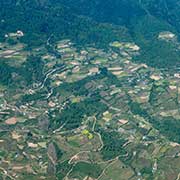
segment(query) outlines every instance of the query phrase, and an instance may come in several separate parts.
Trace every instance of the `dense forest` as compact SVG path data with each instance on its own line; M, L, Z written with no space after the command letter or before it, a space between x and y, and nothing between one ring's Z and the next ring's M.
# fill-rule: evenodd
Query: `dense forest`
M3 21L1 21L0 26L1 30L0 35L1 40L3 40L6 33L15 31L18 29L20 29L27 34L22 40L23 42L27 43L31 46L36 46L46 42L49 36L53 34L56 40L64 39L65 38L69 38L78 43L82 45L87 43L94 44L101 46L107 46L110 41L117 40L121 40L126 38L126 40L130 40L130 36L128 36L127 29L123 27L119 27L108 24L102 23L98 23L94 21L89 18L80 16L72 12L69 8L64 6L61 4L57 4L54 2L50 5L41 5L35 1L26 1L15 3L16 1L10 2L5 2L1 2L0 6L1 10L0 15Z

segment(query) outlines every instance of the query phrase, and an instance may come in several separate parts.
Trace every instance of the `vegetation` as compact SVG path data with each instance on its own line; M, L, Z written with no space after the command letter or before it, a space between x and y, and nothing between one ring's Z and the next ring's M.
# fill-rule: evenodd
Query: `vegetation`
M180 143L180 124L179 120L177 120L171 117L167 117L169 118L165 118L162 120L155 120L153 124L154 124L154 125L160 132L162 134L165 136L171 141Z
M108 132L102 131L101 133L102 139L104 143L103 150L102 148L101 152L103 156L103 159L108 160L112 159L118 156L125 154L126 152L122 147L122 145L126 142L125 140L120 138L118 133L114 132Z
M71 173L74 178L77 176L75 175L79 175L77 174L84 176L82 177L86 177L88 175L90 177L94 178L98 178L98 177L101 173L102 170L99 165L92 163L93 164L84 162L80 162L78 163L77 163L73 169L72 173Z
M60 115L56 117L56 119L52 122L54 127L56 127L56 128L64 124L64 127L69 130L74 129L79 127L83 121L83 118L86 116L91 116L97 114L99 114L105 111L107 107L103 104L101 103L99 98L98 97L94 97L94 98L84 100L84 101L77 103L70 104L68 108L64 109Z
M0 84L5 85L6 85L10 84L12 76L11 74L12 70L12 68L7 65L7 64L2 61L0 61Z
M23 77L25 78L26 82L29 82L27 83L32 84L32 82L37 82L41 81L44 75L43 74L43 68L44 64L40 57L36 56L32 56L34 55L30 56L29 56L24 64L24 68L22 69Z

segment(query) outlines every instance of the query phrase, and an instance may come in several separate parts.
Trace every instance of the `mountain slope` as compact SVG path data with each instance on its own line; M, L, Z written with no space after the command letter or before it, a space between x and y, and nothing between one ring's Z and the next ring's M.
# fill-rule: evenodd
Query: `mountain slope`
M178 10L179 4L177 0L170 1L168 0L160 0L156 1L152 0L147 1L141 0L118 0L110 1L94 0L90 1L86 0L32 0L25 1L21 0L10 0L6 1L2 0L0 5L1 9L0 13L1 19L0 26L1 30L0 35L2 41L6 33L21 29L27 34L23 39L24 42L34 46L44 42L53 34L56 40L65 38L69 38L79 44L90 44L104 48L112 41L133 41L141 47L141 52L137 60L146 63L151 66L160 67L170 67L180 65L179 57L180 55L178 41L159 41L158 37L161 32L173 32L178 38L180 30L180 26L179 23L180 15Z
M27 43L31 42L38 44L47 40L52 33L56 39L70 38L75 41L82 44L87 43L92 43L97 42L97 45L107 44L113 40L118 39L122 39L125 37L129 40L128 34L126 28L122 27L116 27L116 26L98 23L88 18L82 17L73 13L69 8L65 8L63 5L54 3L49 4L45 1L34 1L31 0L27 1L9 1L9 3L4 1L1 2L0 7L1 7L0 16L2 20L0 24L1 31L0 34L2 40L6 33L16 31L20 29L26 33L24 40Z
M179 36L180 32L180 21L179 4L177 0L170 1L168 0L160 0L156 1L152 0L147 1L143 0L125 0L127 1L122 0L106 1L98 0L94 1L80 0L72 1L74 0L56 0L66 6L71 8L73 12L90 17L95 20L99 22L105 22L114 24L126 27L133 40L139 45L141 46L141 55L137 60L142 61L152 66L160 67L171 66L179 65L179 58L180 54L177 50L176 42L158 42L158 34L164 31L169 31Z

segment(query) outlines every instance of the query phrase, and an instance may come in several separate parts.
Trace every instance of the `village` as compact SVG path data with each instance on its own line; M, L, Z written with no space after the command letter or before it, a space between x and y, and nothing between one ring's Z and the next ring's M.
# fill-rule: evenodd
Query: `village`
M55 53L50 52L44 46L34 49L29 52L25 45L17 40L25 35L21 30L15 33L10 33L6 35L7 39L12 39L17 42L13 44L5 43L0 43L0 58L13 68L16 67L22 67L30 53L41 56L44 64L44 76L42 81L35 82L28 88L23 85L23 78L16 72L13 73L13 84L17 84L16 90L10 85L11 89L5 85L0 87L0 175L5 178L23 180L25 174L30 179L45 179L49 178L54 179L57 175L59 179L70 180L105 180L109 179L118 180L119 176L126 176L126 179L139 180L145 180L151 177L157 177L158 180L165 174L170 177L177 178L179 174L177 167L180 163L180 140L174 135L174 139L169 138L167 133L160 129L162 122L171 117L175 123L180 119L180 73L175 69L171 74L161 69L157 69L150 67L145 64L133 62L133 58L138 56L141 52L141 47L132 42L121 42L115 41L109 44L109 50L104 50L89 46L85 47L79 47L68 39L58 41L53 45ZM170 34L160 33L159 38L175 38ZM166 166L162 163L171 165L172 172L166 172ZM112 175L111 169L115 169L116 173ZM88 170L84 170L82 166L86 166Z

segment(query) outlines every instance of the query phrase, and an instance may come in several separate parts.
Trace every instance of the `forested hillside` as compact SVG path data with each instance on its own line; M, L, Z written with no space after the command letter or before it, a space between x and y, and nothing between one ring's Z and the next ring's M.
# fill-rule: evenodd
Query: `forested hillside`
M61 4L55 2L51 4L48 4L47 1L41 1L31 0L25 1L9 0L9 3L5 1L0 1L0 18L1 16L0 29L1 29L0 36L1 40L3 40L6 33L16 31L20 29L26 33L26 35L23 39L24 43L29 43L32 45L38 45L42 43L48 39L51 34L56 39L70 38L70 39L81 44L94 44L98 46L103 46L109 42L113 40L130 40L130 36L129 36L126 28L114 26L114 25L99 23L88 18L77 15L71 11L68 7L65 7Z

